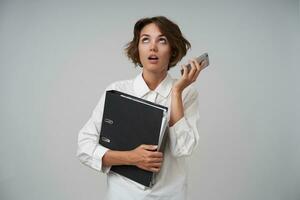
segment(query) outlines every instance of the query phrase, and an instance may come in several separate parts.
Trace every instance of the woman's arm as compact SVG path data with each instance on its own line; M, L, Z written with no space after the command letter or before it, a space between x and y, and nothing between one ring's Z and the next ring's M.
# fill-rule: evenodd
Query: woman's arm
M90 118L80 131L79 130L78 138L77 157L79 158L80 162L98 171L105 173L109 172L109 168L102 166L102 157L109 149L105 148L105 147L98 144L100 128L102 123L102 116L105 99L105 91L101 97L99 101L94 109ZM113 83L104 90L106 91L110 89L114 89Z
M183 97L183 90L196 80L201 70L201 66L197 63L198 62L194 60L190 62L192 69L188 74L186 67L184 66L184 71L183 75L174 85L172 89L171 104L171 109L169 125L170 129L170 150L173 156L176 157L189 156L197 145L199 138L198 130L199 120L198 94L198 92L191 86L188 88ZM184 103L182 102L184 97Z
M115 165L134 165L140 168L148 171L157 172L159 171L163 160L163 156L161 152L157 152L157 146L151 145L140 145L140 146L133 150L129 151L118 151L108 150L104 155L102 158L102 164L107 167Z
M190 71L191 72L188 72L186 66L183 67L184 71L182 76L174 85L172 89L171 106L171 111L169 124L170 128L172 126L183 117L184 117L184 109L182 99L182 93L184 89L196 80L201 70L201 66L195 59L191 59L189 63L190 63L192 67Z
M184 111L182 99L182 92L178 91L172 90L171 97L171 111L169 124L170 128L172 126L184 116Z

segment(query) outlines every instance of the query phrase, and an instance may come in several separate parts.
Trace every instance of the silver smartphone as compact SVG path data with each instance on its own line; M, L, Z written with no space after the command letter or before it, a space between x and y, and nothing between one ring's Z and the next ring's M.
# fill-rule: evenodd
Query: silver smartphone
M209 64L209 60L208 53L205 53L200 56L196 58L197 62L200 64L204 61L205 61L205 65L202 65L201 70L202 70L208 66ZM187 66L188 72L191 70L191 66L189 63ZM183 74L183 69L181 69L181 74Z

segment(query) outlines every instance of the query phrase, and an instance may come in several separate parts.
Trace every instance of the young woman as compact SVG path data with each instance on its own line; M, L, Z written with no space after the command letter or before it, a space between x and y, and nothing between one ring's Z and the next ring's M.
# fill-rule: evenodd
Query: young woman
M192 83L196 80L201 70L201 67L194 58L188 62L193 66L189 72L184 64L184 74L178 79L174 79L168 74L168 70L176 65L182 58L190 47L190 43L184 38L177 24L162 16L158 16L150 18L144 18L137 21L134 27L134 36L132 41L128 43L126 50L127 55L134 63L142 68L142 72L133 79L115 82L109 85L105 90L117 90L169 107L169 136L167 144L163 153L155 151L157 147L143 144L136 148L130 151L114 151L106 148L98 144L102 120L102 115L105 97L105 92L104 92L91 117L80 131L78 138L78 150L77 155L81 162L94 169L107 174L107 190L106 198L110 200L133 199L158 199L179 200L186 199L187 185L187 176L186 157L191 155L197 144L199 139L198 128L199 121L198 94ZM147 188L124 177L110 171L110 167L114 165L134 165L142 169L154 172L158 172L156 182L152 188Z

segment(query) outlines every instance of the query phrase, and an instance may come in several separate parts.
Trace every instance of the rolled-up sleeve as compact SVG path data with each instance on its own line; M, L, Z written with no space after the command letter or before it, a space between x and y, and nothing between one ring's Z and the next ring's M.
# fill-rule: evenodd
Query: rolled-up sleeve
M77 157L79 158L80 162L96 170L105 173L109 173L110 167L103 166L102 162L102 158L109 149L108 149L103 146L99 144L99 138L102 122L103 109L105 100L105 92L104 92L99 101L92 114L90 118L87 122L79 132L78 136L78 140ZM110 87L107 87L105 91L107 91Z
M173 156L176 157L188 156L192 154L193 151L198 144L199 138L199 110L198 93L196 89L190 86L190 89L187 93L185 98L183 99L184 103L184 116L171 127L169 128L170 146L170 150Z

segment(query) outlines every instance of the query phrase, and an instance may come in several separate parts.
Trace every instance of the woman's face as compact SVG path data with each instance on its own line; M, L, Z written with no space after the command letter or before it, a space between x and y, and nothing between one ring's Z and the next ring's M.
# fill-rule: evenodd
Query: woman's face
M161 32L156 24L152 23L143 27L141 31L140 36L138 47L140 61L143 67L143 70L148 70L146 71L157 73L166 72L168 68L168 65L170 60L171 48L169 42L166 37Z

